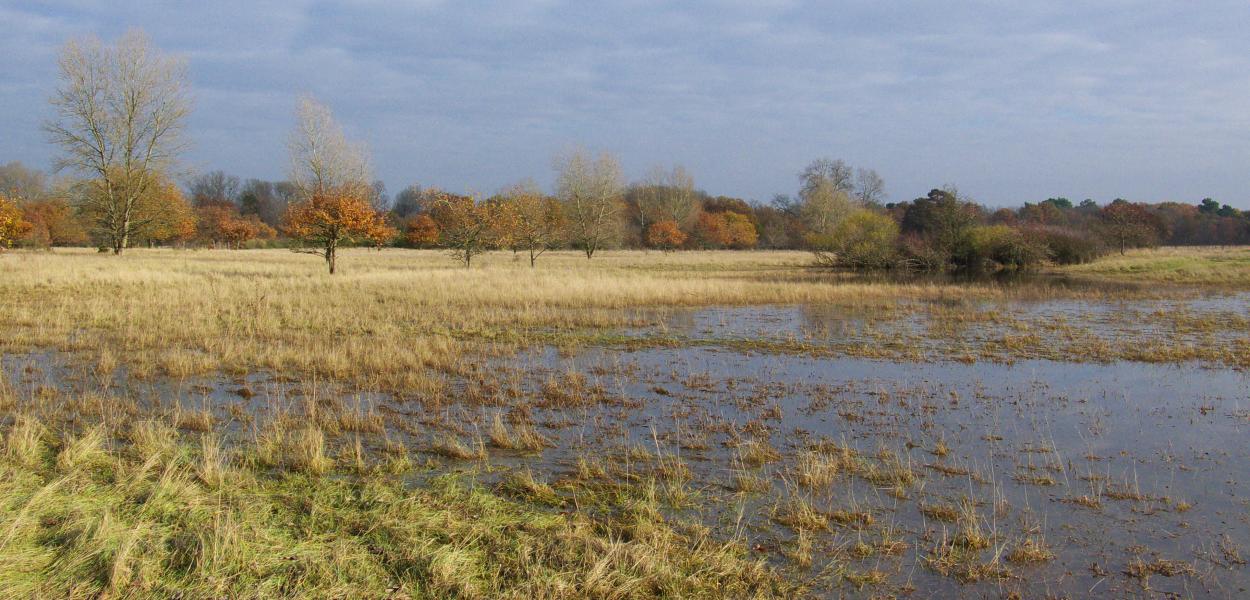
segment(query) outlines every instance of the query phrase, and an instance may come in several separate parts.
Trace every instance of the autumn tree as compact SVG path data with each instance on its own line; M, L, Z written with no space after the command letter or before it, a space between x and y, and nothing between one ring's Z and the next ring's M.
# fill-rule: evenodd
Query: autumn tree
M857 207L857 203L851 195L854 191L853 170L844 161L825 158L811 162L799 176L801 185L797 213L808 229L808 245L819 245L830 236L839 223Z
M31 226L23 218L22 211L11 201L4 196L0 194L0 251L10 247L16 240L25 235Z
M648 246L659 249L667 253L672 251L682 246L688 238L687 234L683 232L676 222L671 220L665 220L653 223L646 229L646 242Z
M911 247L932 256L915 257L928 268L945 268L952 259L956 259L966 248L969 232L981 220L982 210L977 204L960 197L958 190L951 187L946 189L933 189L925 196L901 205L900 227L904 234L909 234L909 239L915 240Z
M297 191L298 200L289 206L285 220L285 233L305 245L293 250L320 256L326 261L330 275L336 272L337 249L343 244L358 238L364 238L379 231L381 216L371 204L375 189L370 185L369 168L362 146L348 141L327 107L310 98L303 98L297 108L297 127L290 140L291 180Z
M421 213L413 215L407 218L404 223L404 241L410 246L417 248L429 248L439 244L440 232L438 225L430 215Z
M50 197L43 199L25 202L20 205L24 220L31 225L22 243L35 247L46 248L54 246L68 246L85 244L88 240L87 233L78 220L73 208L62 197Z
M314 193L311 197L291 205L286 216L285 232L292 238L299 240L308 246L295 248L296 252L308 253L320 256L325 260L330 274L336 273L337 250L343 244L371 233L378 222L378 215L369 204L367 196L350 188Z
M196 208L198 237L214 246L223 244L227 247L237 249L250 240L261 238L272 238L277 234L274 229L259 219L257 215L242 215L233 204L213 203Z
M724 223L723 228L725 239L725 246L732 249L747 249L754 248L758 242L758 234L755 226L746 215L735 212L721 212L720 217Z
M1100 214L1106 236L1113 246L1118 248L1121 254L1125 253L1127 248L1149 246L1157 244L1165 229L1161 221L1147 210L1144 206L1117 199L1102 208Z
M593 157L583 150L576 150L556 160L557 179L556 184L557 194L564 208L569 242L584 251L587 258L591 259L597 250L616 241L621 235L621 212L623 185L620 167L615 157L606 153Z
M110 48L95 38L71 41L64 46L59 57L60 83L51 101L56 117L45 124L45 129L63 154L57 161L58 169L69 168L91 182L90 193L79 200L85 214L90 215L107 248L120 255L135 237L152 238L146 230L160 226L164 215L160 206L150 200L164 196L150 191L169 168L182 148L180 138L189 109L183 62L155 50L141 32L131 31Z
M195 212L179 187L167 178L156 176L136 204L140 211L148 216L145 227L135 233L133 242L151 245L188 242L196 236L197 218Z
M499 213L496 218L507 230L505 235L513 248L524 250L528 253L531 267L535 267L536 259L546 251L559 243L562 237L564 222L562 207L557 200L545 195L533 181L528 180L509 187L501 194Z
M727 211L721 212L705 212L700 213L694 226L694 233L691 240L700 247L710 249L722 248L741 249L753 248L758 242L758 234L749 217L740 213Z
M392 242L399 237L400 233L398 229L387 222L384 214L379 214L372 226L364 233L362 237L370 242L374 248L380 251L382 247Z
M466 268L471 266L472 258L486 251L493 238L493 234L491 207L473 197L450 194L442 194L431 206L431 217L437 223L440 234L440 244L450 250L451 254L462 262Z

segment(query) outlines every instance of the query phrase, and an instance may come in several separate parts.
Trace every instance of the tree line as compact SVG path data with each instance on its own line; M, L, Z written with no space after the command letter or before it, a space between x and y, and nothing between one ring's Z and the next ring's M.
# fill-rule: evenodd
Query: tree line
M615 156L576 148L553 159L555 183L550 194L528 179L488 196L454 193L412 184L391 197L382 183L373 179L365 146L347 139L328 108L311 97L300 100L288 146L290 167L286 181L245 180L217 171L174 182L189 105L183 62L155 50L141 33L131 31L110 47L96 39L72 40L61 50L59 86L51 101L55 116L44 127L59 151L56 179L15 162L0 166L0 248L91 245L118 254L137 244L233 248L283 246L320 256L333 274L341 246L443 248L467 266L482 252L501 248L523 254L533 266L548 249L578 249L590 260L603 248L648 248L666 252L694 249L806 249L824 266L861 269L1025 269L1048 261L1077 264L1106 253L1159 244L1250 244L1250 214L1207 198L1197 203L1079 202L1057 197L1015 208L989 209L947 186L906 202L887 202L884 181L877 172L828 158L815 160L798 175L796 195L779 195L764 203L699 191L690 173L680 166L656 167L639 180L628 183Z

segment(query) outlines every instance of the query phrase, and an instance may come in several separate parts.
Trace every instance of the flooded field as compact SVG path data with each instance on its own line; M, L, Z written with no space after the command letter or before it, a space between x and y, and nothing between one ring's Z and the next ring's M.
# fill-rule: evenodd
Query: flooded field
M942 303L860 310L810 304L719 307L638 314L639 326L618 329L616 343L540 346L472 362L457 372L444 374L440 393L381 391L360 385L296 378L261 370L245 375L131 377L123 365L104 369L55 351L5 355L4 370L23 406L52 420L166 418L188 435L219 431L228 446L264 448L294 424L316 423L336 464L383 470L417 488L448 472L554 514L574 512L619 519L641 514L745 548L812 596L1049 598L1114 597L1240 598L1250 593L1250 475L1250 375L1245 370L1250 294L1194 294L1166 300L993 302ZM1131 350L1196 348L1215 360L1131 360ZM878 345L880 358L851 350Z

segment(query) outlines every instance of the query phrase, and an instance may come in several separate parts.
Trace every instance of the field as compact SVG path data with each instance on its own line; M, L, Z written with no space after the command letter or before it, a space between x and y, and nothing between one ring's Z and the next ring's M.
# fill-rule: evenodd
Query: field
M1243 467L1250 454L1250 248L1141 250L1089 264L1007 279L874 277L817 270L801 252L626 252L546 254L534 267L506 251L483 255L467 270L440 251L346 250L333 277L317 259L280 250L134 250L119 258L82 250L0 253L0 588L8 597L601 597L1085 597L1090 595L1235 598L1247 593L1250 495Z

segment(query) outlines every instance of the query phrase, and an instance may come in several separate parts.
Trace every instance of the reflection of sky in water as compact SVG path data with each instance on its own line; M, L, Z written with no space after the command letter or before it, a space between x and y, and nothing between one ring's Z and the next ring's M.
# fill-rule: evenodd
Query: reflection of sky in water
M973 319L950 321L930 314L927 303L900 304L898 308L850 308L842 306L806 304L802 305L730 306L677 310L659 318L658 326L624 332L636 336L659 334L694 340L739 340L794 341L815 344L864 342L884 336L910 338L920 348L937 348L947 341L968 342L997 338L1005 332L1000 320L1040 333L1062 325L1105 340L1122 341L1152 338L1182 343L1224 342L1248 339L1250 332L1227 326L1214 331L1180 330L1167 320L1158 318L1157 313L1178 317L1203 318L1219 323L1250 319L1250 293L1208 295L1184 300L1051 300L1028 302L982 302L956 308L965 316L985 315L984 322Z

